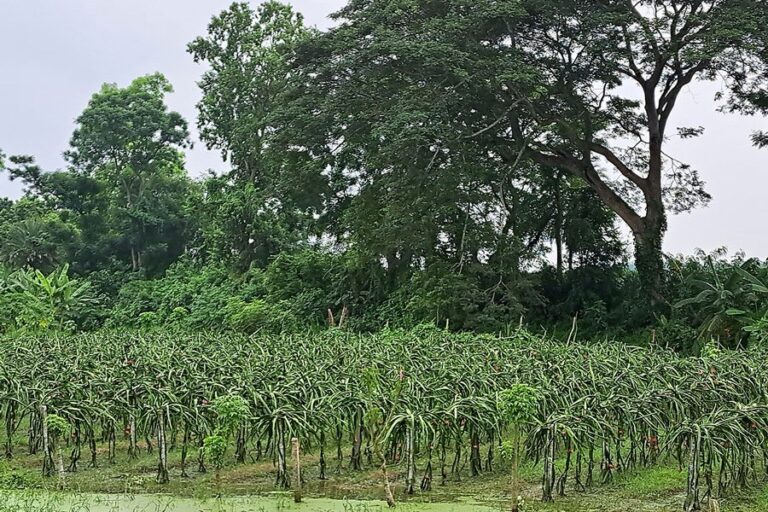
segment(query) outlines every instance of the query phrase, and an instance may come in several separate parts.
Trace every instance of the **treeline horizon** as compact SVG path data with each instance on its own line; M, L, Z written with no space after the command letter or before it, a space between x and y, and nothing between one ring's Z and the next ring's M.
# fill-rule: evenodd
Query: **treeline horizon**
M0 154L0 172L24 185L23 198L0 200L0 303L25 305L0 318L0 331L83 330L124 326L150 328L174 325L195 329L284 330L341 323L359 331L433 323L450 329L498 332L522 322L541 330L569 332L575 321L582 336L654 340L687 352L712 339L739 348L762 336L768 292L766 263L737 254L729 259L724 251L673 258L661 251L668 216L705 206L711 198L695 169L666 153L668 137L698 137L706 127L678 127L673 116L678 95L692 82L720 79L724 91L716 98L723 110L749 115L768 114L768 6L759 1L660 2L600 3L537 1L500 2L455 0L351 2L335 16L338 25L324 32L306 27L300 12L273 0L256 7L239 2L212 18L207 32L188 44L190 58L208 67L198 83L202 93L196 122L206 147L220 151L231 170L194 179L185 171L185 151L191 145L188 122L165 103L172 86L161 73L140 77L126 86L105 83L76 120L63 171L42 170L31 156ZM752 136L757 147L768 145L765 132ZM621 224L632 233L631 245L620 239Z

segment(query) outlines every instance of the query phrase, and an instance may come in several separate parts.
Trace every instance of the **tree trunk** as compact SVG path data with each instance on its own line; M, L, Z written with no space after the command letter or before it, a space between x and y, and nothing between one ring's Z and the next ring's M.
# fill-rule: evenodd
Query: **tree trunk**
M687 487L687 493L684 508L685 512L693 512L701 510L699 491L699 456L701 435L699 431L695 437L691 436L690 458L688 470Z
M604 438L602 445L603 458L601 464L601 483L605 484L609 483L613 481L613 472L614 466L609 444Z
M185 424L184 429L181 452L181 476L184 478L188 478L189 476L186 470L187 468L187 463L188 451L189 443L191 438L191 434L189 426Z
M446 485L448 476L446 470L447 447L446 446L446 437L445 433L440 433L440 460L441 484L442 486Z
M165 423L166 419L166 411L160 410L158 417L158 425L157 436L159 457L157 479L157 483L162 484L167 484L169 481L169 476L167 456L168 452L166 434L166 427Z
M354 422L353 443L350 461L350 467L354 470L362 470L362 449L363 423L362 412L359 411L355 413Z
M405 443L406 443L405 449L406 465L406 473L405 482L407 494L414 495L414 486L416 477L415 474L415 456L414 429L413 425L409 425L407 428Z
M421 481L420 488L422 492L427 492L432 490L433 470L432 455L433 449L430 443L428 454L428 461Z
M555 217L554 234L556 250L556 269L558 278L561 279L563 275L564 260L563 253L563 211L562 192L561 188L562 184L559 172L556 176L555 189L555 198L556 202L555 209Z
M551 426L547 432L547 441L545 446L544 463L543 487L542 502L553 502L553 492L555 484L555 471L556 447L556 426Z
M77 472L78 467L78 463L81 457L81 452L82 434L80 424L79 422L75 422L75 426L73 434L74 438L74 445L71 453L70 460L70 464L68 468L68 472Z
M302 503L302 494L300 452L300 444L298 438L292 438L291 442L292 444L292 455L294 464L293 479L293 487L294 503Z
M389 477L386 458L380 444L379 440L374 441L374 449L380 462L380 468L384 482L385 494L385 499L389 508L394 508L396 505L394 495Z
M131 254L132 270L133 271L135 272L139 270L139 266L136 249L132 244L130 250Z
M343 450L342 446L343 438L343 433L340 426L337 423L335 437L336 441L336 455L337 463L336 474L340 474L342 470L343 462Z
M582 482L581 478L582 472L582 453L580 449L576 452L576 462L574 478L574 484L577 490L584 492L586 491L586 488Z
M324 431L321 431L319 441L320 445L319 462L319 480L326 480L326 469L327 465L325 455L325 448L326 440Z
M40 415L42 432L43 460L43 476L48 477L52 476L54 472L53 447L49 436L47 424L47 406L40 406Z
M6 433L5 456L8 459L12 459L13 455L13 436L16 430L17 425L16 420L16 409L13 402L9 402L7 407L5 420L6 424Z
M135 416L131 415L129 421L129 446L128 451L129 459L134 460L138 458L137 438L136 427L136 423Z
M635 262L642 288L651 299L654 306L666 304L663 293L664 277L664 265L662 247L663 236L666 230L666 221L663 210L663 205L653 208L646 217L642 228L635 230L633 234L635 245Z
M563 497L565 496L566 485L571 465L572 455L572 442L569 437L566 442L566 460L564 468L557 481L556 487L558 496Z
M116 428L113 422L109 427L108 438L108 461L111 465L116 463Z
M514 424L512 428L512 479L512 503L511 512L519 512L521 503L520 477L519 468L520 462L521 440L520 430L518 425Z
M482 462L480 450L480 442L479 435L475 427L471 427L470 434L470 442L471 446L470 455L470 461L471 475L475 477L479 476L482 470Z
M461 476L462 444L462 435L461 431L457 431L455 441L455 445L454 458L452 464L451 471L451 475L455 481L460 482L461 480Z
M290 482L287 470L285 437L285 426L282 419L277 421L276 444L277 442L277 468L276 485L283 489L290 489Z
M247 427L241 427L238 431L236 441L236 461L240 464L244 464L246 460L247 448L247 444L248 434Z
M33 412L30 415L28 434L28 452L31 456L36 454L41 442L41 437L42 427L40 418L40 414Z
M205 464L204 436L203 432L197 431L198 447L198 470L197 468L198 473L206 473L207 471Z
M64 447L60 445L61 441L57 439L53 444L57 457L58 478L58 482L57 484L58 490L63 491L65 488L65 471L63 459L63 451Z
M91 468L97 468L97 449L96 436L95 432L92 427L89 426L87 432L89 442L90 456L91 454L89 466Z

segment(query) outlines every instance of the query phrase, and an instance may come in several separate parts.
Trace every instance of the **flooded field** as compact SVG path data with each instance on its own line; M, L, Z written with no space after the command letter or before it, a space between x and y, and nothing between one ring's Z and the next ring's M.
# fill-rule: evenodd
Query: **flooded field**
M376 512L388 510L384 502L320 499L306 499L297 505L290 497L279 495L268 497L227 498L202 500L161 496L131 495L80 495L28 492L0 492L0 512L16 511L21 512L295 512ZM398 510L410 512L490 512L498 509L472 502L452 503L412 503L398 503Z

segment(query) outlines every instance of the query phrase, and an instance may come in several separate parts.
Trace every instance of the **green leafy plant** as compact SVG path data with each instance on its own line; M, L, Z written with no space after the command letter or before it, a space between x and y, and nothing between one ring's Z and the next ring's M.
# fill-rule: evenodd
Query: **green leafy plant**
M696 311L695 317L699 325L699 338L713 337L733 346L742 346L751 332L755 330L755 325L768 314L768 286L759 278L751 273L747 268L749 261L738 264L725 264L718 262L711 256L707 256L704 268L699 272L692 273L686 280L686 284L697 294L677 302L674 308L679 309L694 307Z
M503 446L503 450L511 460L512 472L512 496L513 502L511 510L515 512L521 510L521 506L524 502L520 493L520 467L522 433L525 426L535 418L539 397L536 389L525 384L515 384L509 388L500 392L497 401L497 405L502 423L510 430L510 439Z
M220 476L229 439L238 428L249 419L250 412L247 402L240 395L226 395L216 399L211 406L216 415L216 428L213 435L208 436L204 439L203 450L207 458L214 465L217 490L220 488Z
M258 332L275 333L294 330L298 323L291 313L286 303L272 304L260 299L248 303L237 300L227 306L229 327L236 331L251 334Z
M53 474L53 464L55 459L58 466L59 483L58 484L60 489L64 488L64 481L65 475L63 461L63 443L71 429L70 423L64 418L55 414L50 414L45 417L45 421L48 435L48 453L44 454L47 460L50 468L48 474Z
M28 332L53 331L73 331L76 327L78 317L98 303L93 296L88 282L70 277L68 264L60 268L47 275L37 270L29 270L25 269L14 272L7 280L5 291L16 305L13 322L13 327L19 331Z

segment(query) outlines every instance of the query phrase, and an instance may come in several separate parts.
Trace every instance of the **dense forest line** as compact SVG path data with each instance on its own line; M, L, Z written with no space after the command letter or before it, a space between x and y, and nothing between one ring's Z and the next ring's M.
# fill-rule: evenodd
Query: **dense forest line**
M238 2L212 19L207 33L188 44L189 57L204 65L197 122L204 144L221 152L231 171L192 179L185 169L185 150L191 146L188 122L166 106L172 86L161 73L140 77L127 86L104 84L78 118L66 155L66 169L42 170L31 156L0 156L2 174L25 185L22 199L0 201L0 331L10 333L134 327L277 332L332 325L364 330L434 323L449 329L500 332L523 323L535 330L576 332L580 338L611 337L664 344L693 353L713 337L729 347L745 346L768 331L768 266L763 262L722 252L674 258L661 252L667 216L706 205L710 197L696 171L664 151L668 138L699 136L704 128L674 126L674 106L684 87L697 80L722 80L721 109L749 115L768 114L768 6L762 1L650 2L406 1L352 1L336 15L337 26L323 33L305 26L302 16L290 7L270 0L257 8ZM622 223L633 234L630 246L619 236ZM768 146L766 133L754 133L754 144Z

